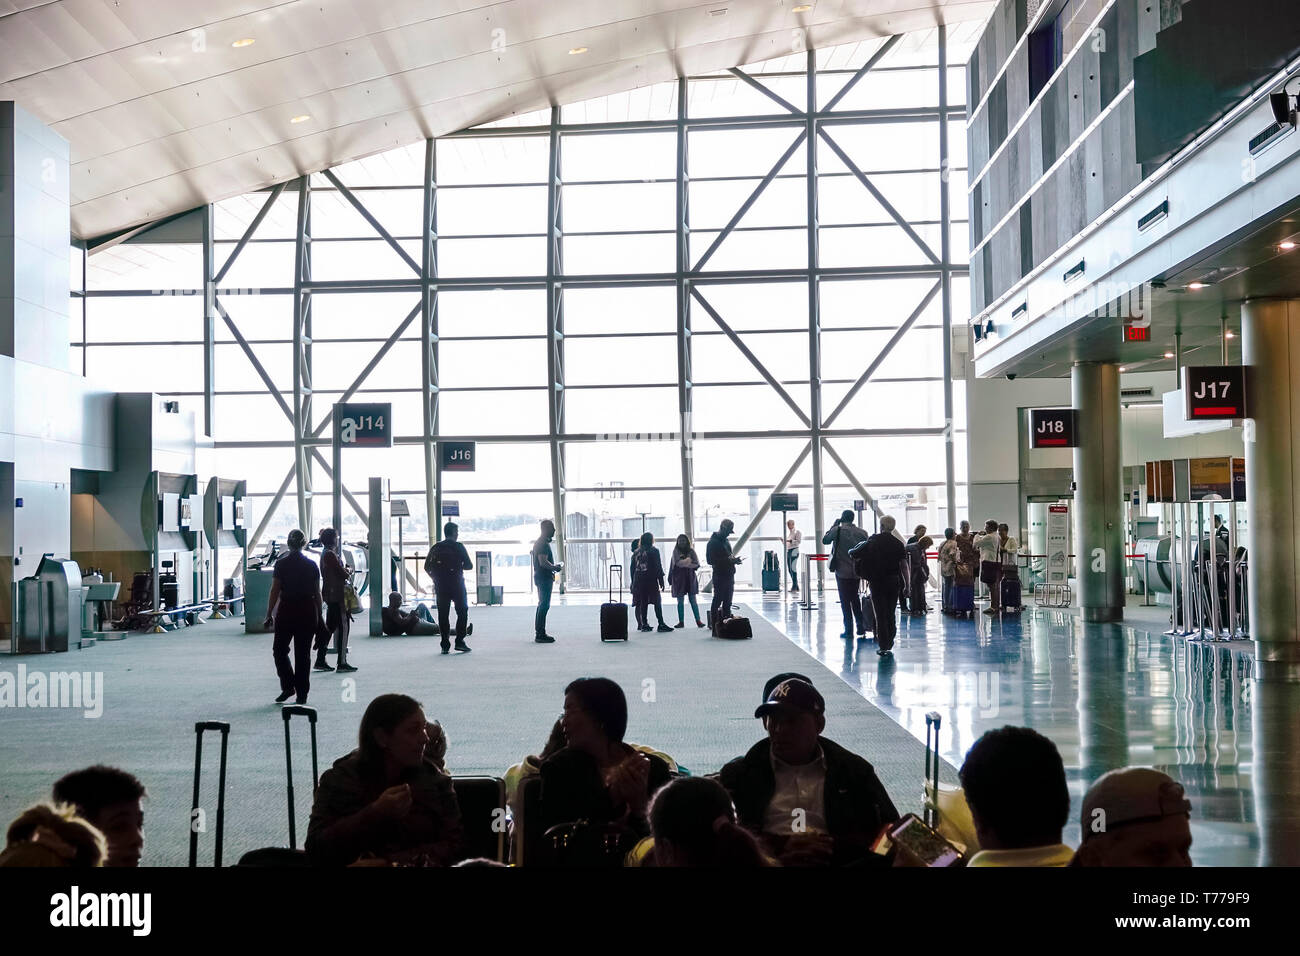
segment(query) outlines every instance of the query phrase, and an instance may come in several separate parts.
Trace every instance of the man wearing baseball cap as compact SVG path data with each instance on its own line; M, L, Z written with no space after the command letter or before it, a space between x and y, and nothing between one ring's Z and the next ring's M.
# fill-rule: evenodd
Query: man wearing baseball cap
M1181 785L1167 774L1151 768L1129 767L1110 771L1094 782L1084 797L1081 816L1081 842L1071 865L1090 867L1191 867L1190 804Z
M869 762L821 735L825 727L825 703L821 694L807 681L791 677L773 686L754 715L762 720L768 736L722 768L718 778L733 798L740 823L763 840L766 846L787 865L844 864L872 859L871 844L882 829L900 816Z

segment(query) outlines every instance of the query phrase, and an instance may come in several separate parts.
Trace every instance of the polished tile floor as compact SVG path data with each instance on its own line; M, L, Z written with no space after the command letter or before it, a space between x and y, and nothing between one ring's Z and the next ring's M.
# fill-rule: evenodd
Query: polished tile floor
M1292 742L1297 739L1295 690L1267 688L1272 706L1261 709L1260 686L1251 679L1252 642L1204 643L1150 632L1145 625L1086 624L1069 612L1028 609L1019 616L999 618L979 613L974 621L949 619L935 610L923 618L902 617L893 659L877 657L873 640L841 641L841 612L835 592L827 592L818 611L801 611L792 596L737 594L796 643L915 736L925 740L927 711L941 714L940 748L944 758L958 768L971 744L986 730L1008 724L1031 726L1055 741L1067 768L1072 808L1065 841L1077 846L1079 803L1089 783L1106 770L1128 764L1159 767L1183 783L1193 804L1193 858L1198 865L1254 865L1298 861L1295 795L1299 792ZM1256 789L1253 712L1269 714L1272 761L1265 774L1269 794ZM1269 846L1261 845L1261 828L1270 833ZM1261 816L1274 822L1269 828L1257 825Z

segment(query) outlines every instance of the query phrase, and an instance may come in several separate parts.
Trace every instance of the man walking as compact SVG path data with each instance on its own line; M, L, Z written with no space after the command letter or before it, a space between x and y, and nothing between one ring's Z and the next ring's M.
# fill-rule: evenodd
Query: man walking
M835 575L843 614L844 628L841 638L847 640L853 638L855 627L858 636L865 636L866 627L861 604L860 580L848 555L852 548L869 539L865 532L853 524L855 513L851 510L844 510L838 522L827 531L822 539L822 543L832 546L829 564Z
M472 633L472 624L467 623L467 595L464 580L464 571L473 569L473 565L463 544L458 541L458 525L449 521L443 528L444 538L432 546L426 560L425 568L433 580L435 588L442 655L448 654L450 649L450 606L454 604L457 614L455 650L466 653L472 651L464 639Z
M540 523L541 535L534 544L531 553L534 580L538 593L538 606L535 619L535 643L553 643L555 638L547 634L545 628L547 614L549 610L555 574L562 570L562 564L554 563L554 556L550 543L554 539L556 531L554 523L549 519L543 519Z
M712 535L706 547L706 562L712 567L713 587L713 595L710 614L710 622L713 633L717 634L722 620L731 616L731 605L734 592L735 568L743 559L733 555L730 543L728 539L735 527L731 519L725 519L720 523L719 530Z
M877 654L882 657L891 654L897 629L895 616L901 582L907 566L907 554L904 544L894 536L896 521L892 516L884 516L880 522L880 532L870 537L859 565L866 574L876 623Z

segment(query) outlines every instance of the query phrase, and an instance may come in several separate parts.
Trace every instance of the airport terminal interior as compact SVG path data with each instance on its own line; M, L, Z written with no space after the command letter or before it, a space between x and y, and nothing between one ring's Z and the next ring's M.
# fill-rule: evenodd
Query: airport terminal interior
M101 859L150 867L491 861L511 865L666 865L740 858L787 865L1112 865L1136 826L1172 861L1204 866L1300 865L1300 574L1295 433L1300 417L1300 30L1292 4L1268 0L664 0L28 2L0 2L0 825L49 801L44 827L103 831ZM32 860L38 838L19 828L0 859Z

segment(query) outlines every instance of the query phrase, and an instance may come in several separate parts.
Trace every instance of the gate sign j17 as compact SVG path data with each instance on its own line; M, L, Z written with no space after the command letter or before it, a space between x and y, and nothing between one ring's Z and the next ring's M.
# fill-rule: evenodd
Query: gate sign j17
M1031 409L1031 448L1070 448L1077 447L1077 410L1068 408L1051 408L1047 409Z
M1194 367L1189 366L1183 368L1183 389L1186 406L1186 417L1188 421L1242 419L1248 417L1245 392L1245 370L1243 366L1222 366Z
M336 434L341 445L345 447L392 447L391 403L338 403L334 407Z

